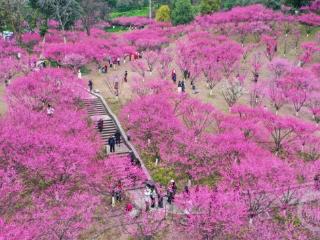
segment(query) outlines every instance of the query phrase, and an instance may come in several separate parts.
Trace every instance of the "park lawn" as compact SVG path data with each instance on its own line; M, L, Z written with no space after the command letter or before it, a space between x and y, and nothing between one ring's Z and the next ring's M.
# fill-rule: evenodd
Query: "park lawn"
M113 26L105 28L105 31L108 32L112 33L123 32L127 31L129 28L125 26Z
M148 7L144 7L144 8L130 10L128 11L120 11L112 12L110 15L111 18L124 17L142 16L148 16Z

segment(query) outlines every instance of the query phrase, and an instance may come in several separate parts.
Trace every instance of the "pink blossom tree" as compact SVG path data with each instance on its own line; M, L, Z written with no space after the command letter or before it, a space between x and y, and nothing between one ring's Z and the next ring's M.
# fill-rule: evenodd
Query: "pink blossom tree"
M312 79L310 81L310 76L312 76L310 72L301 68L293 68L288 74L281 79L280 79L279 83L289 101L292 102L294 108L296 112L296 116L298 116L301 109L306 104L308 93L310 92Z
M66 55L62 61L62 63L63 65L71 68L75 72L89 62L87 60L84 56L77 54L68 54L70 55Z
M145 52L143 56L146 61L148 67L148 71L149 71L151 75L152 71L153 73L154 67L156 64L158 60L158 56L159 57L157 53L153 51L147 51L149 52Z
M253 79L254 82L257 82L259 78L259 74L262 67L262 54L260 53L256 54L255 54L252 59L251 63L252 67Z
M170 72L170 66L173 60L172 56L169 53L169 51L162 51L159 56L159 62L160 66L158 70L161 78L164 79L165 79L169 76Z
M148 70L148 66L146 66L146 63L142 60L135 60L137 61L132 61L131 63L131 67L133 71L138 73L142 78L143 80L145 77L146 71Z
M275 55L277 51L277 41L272 37L268 35L263 35L261 39L261 41L266 47L265 54L269 61L273 61L272 60Z
M216 85L222 80L222 76L220 67L216 62L209 60L210 61L206 61L203 66L202 71L205 77L205 78L210 90L210 97L213 93L213 90Z

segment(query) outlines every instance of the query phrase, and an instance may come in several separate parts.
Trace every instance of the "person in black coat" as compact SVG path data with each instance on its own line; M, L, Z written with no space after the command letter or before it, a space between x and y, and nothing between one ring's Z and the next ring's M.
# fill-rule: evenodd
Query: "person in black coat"
M117 130L115 134L115 140L117 145L118 143L118 146L120 146L121 140L121 134L119 130Z
M124 80L126 83L128 80L128 73L129 72L125 71Z
M88 84L90 91L91 93L93 89L93 84L92 80L89 80Z
M185 92L185 82L183 80L181 83L182 92Z
M103 131L104 122L103 119L99 119L98 124L97 122L97 126L100 133L101 132Z
M115 146L116 142L114 137L113 136L108 139L108 143L110 147L110 152L112 152L110 153L115 152Z

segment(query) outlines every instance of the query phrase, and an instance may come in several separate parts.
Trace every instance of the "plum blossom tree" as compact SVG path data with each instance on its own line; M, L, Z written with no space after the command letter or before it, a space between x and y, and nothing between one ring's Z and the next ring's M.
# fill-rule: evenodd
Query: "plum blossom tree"
M132 216L128 212L125 216L124 220L122 220L122 226L129 235L136 238L141 239L151 239L166 228L169 225L166 219L166 214L165 212L153 211L146 212L140 211L140 213L136 216Z
M149 52L145 52L143 56L146 61L148 67L148 71L149 71L151 75L152 71L153 73L154 67L156 64L158 60L158 54L156 52L152 51L147 51Z
M319 48L317 43L313 42L304 42L306 43L302 43L301 46L303 50L303 52L299 59L301 62L301 66L305 66L304 65L311 62L313 57L315 53L319 52Z
M209 94L211 95L213 94L213 90L214 88L222 79L223 78L220 70L220 66L216 62L209 60L208 62L207 60L203 66L202 71L205 77L207 85L209 86L210 92Z
M1 61L6 64L1 64L0 67L0 79L3 84L3 82L7 84L8 84L13 77L18 73L21 71L21 66L19 62L16 58L17 57L4 57L6 58L1 58Z
M259 74L262 67L262 54L260 53L258 53L254 55L251 62L252 67L253 79L254 82L257 82L259 78Z
M307 101L306 105L312 114L312 117L314 121L318 124L320 121L320 97L318 93L316 92L311 92L307 100Z
M242 58L243 54L243 50L241 46L237 43L230 40L226 40L228 41L224 41L219 45L218 45L216 51L216 61L221 65L223 74L226 79L228 79L237 71L239 62Z
M229 107L230 108L235 104L244 93L244 83L245 75L236 74L238 75L231 80L227 81L225 81L225 85L222 90L222 94L225 100Z
M310 72L301 68L293 68L288 74L281 79L280 79L279 83L289 101L292 102L294 108L296 112L297 117L302 107L305 106L307 99L308 94L311 89L311 82L313 82L311 78L312 76Z
M173 60L172 56L169 53L169 51L164 51L160 52L159 58L159 62L160 66L158 70L161 78L164 79L165 79L169 76L170 70L170 66Z
M269 61L273 61L272 60L275 55L277 51L277 41L272 37L268 35L263 35L261 39L261 41L266 47L265 54Z
M143 172L138 166L134 166L130 161L129 157L120 157L112 156L103 160L92 162L88 167L87 175L88 181L87 180L88 188L96 194L103 196L110 197L116 186L120 181L124 191L126 191L136 187L141 187L142 183L146 181L146 177Z
M292 64L286 59L280 58L275 58L270 62L269 67L270 72L271 70L272 76L275 80L276 80L287 74L291 69L292 68Z
M239 193L235 192L233 193L229 193L205 187L200 187L198 186L191 189L189 194L182 194L177 197L177 204L184 210L186 214L184 226L194 239L203 239L205 238L210 239L219 238L223 236L236 236L236 234L244 223L242 218L245 218L245 207L244 203L241 199Z
M142 78L143 80L145 79L146 71L148 70L148 66L146 64L144 60L140 59L141 60L138 60L131 62L131 67L133 71L138 73Z
M84 56L77 54L68 54L70 55L66 55L62 61L62 63L63 65L71 68L75 72L83 66L88 63L86 58Z

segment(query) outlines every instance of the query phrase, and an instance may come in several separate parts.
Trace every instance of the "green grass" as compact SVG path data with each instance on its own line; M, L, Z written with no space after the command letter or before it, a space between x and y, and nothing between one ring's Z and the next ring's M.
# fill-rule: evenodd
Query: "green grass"
M148 16L148 7L146 7L139 9L135 9L127 11L119 11L113 12L110 14L111 18L124 17L141 16Z
M90 74L91 70L85 66L83 66L82 65L81 70L82 75L86 75Z
M108 32L113 32L111 33L119 32L123 32L128 30L130 28L123 26L111 26L113 27L109 27L105 28L105 31Z

